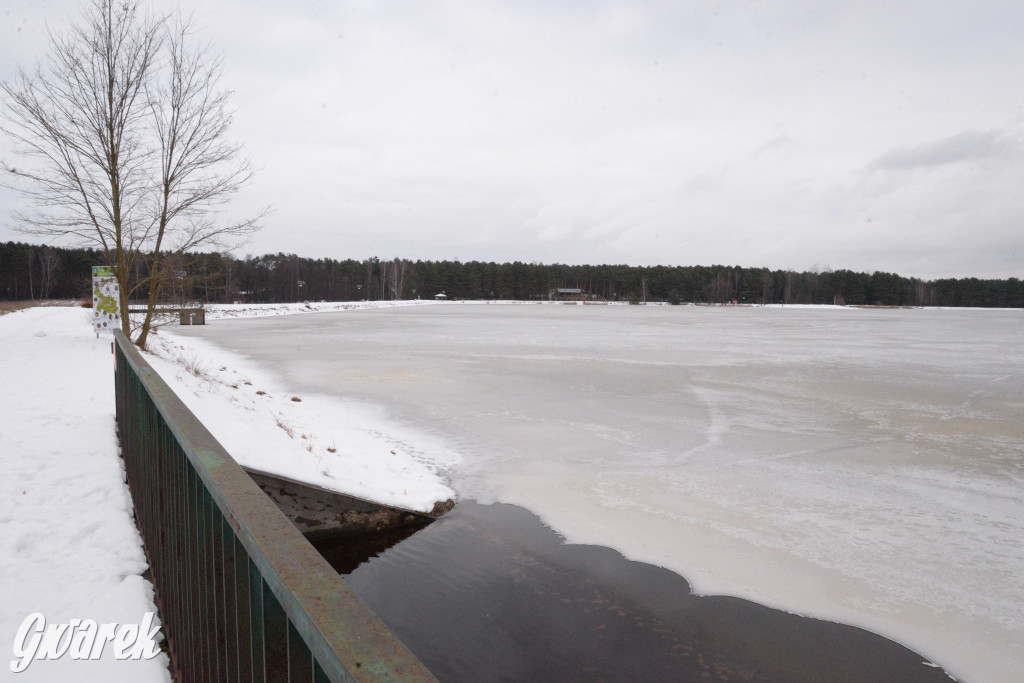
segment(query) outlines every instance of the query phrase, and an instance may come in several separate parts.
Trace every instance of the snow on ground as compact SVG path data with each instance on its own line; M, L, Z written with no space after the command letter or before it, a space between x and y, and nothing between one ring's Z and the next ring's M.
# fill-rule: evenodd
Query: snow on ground
M230 319L333 312L373 308L386 308L431 305L525 305L584 305L580 302L554 302L545 300L533 301L509 300L418 300L407 300L344 302L314 302L267 304L206 304L205 309L206 320ZM609 302L609 305L627 305L629 302ZM173 319L172 325L177 326Z
M287 315L318 312L334 312L364 308L383 308L397 306L420 305L429 305L437 302L430 300L415 300L407 301L398 300L392 301L334 302L313 302L270 304L206 304L205 309L207 319L244 318Z
M172 327L165 327L149 339L147 360L228 451L243 466L305 482L375 502L429 513L436 502L456 497L445 481L444 472L459 459L453 451L426 435L390 422L378 408L330 396L289 393L279 380L243 358L204 341L175 335ZM268 307L228 307L228 317L267 315ZM301 311L300 305L272 307L279 313ZM217 318L226 310L216 306L209 311Z
M49 624L70 623L71 619L91 619L99 623L140 623L146 611L154 611L152 584L141 577L147 565L134 521L115 436L113 362L109 337L96 339L90 325L90 312L79 308L33 308L0 316L0 377L3 381L0 463L4 472L0 492L0 648L4 654L0 675L21 681L170 681L165 654L150 661L117 661L109 644L100 661L73 661L67 656L55 661L34 661L25 672L15 675L9 668L16 632L29 614L41 612Z

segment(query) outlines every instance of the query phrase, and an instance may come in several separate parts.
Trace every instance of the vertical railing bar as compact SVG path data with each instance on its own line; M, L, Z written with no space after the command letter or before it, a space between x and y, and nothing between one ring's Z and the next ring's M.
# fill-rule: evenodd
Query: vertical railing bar
M187 644L185 654L188 672L195 671L198 657L195 645L196 633L194 621L191 617L196 613L197 598L195 584L195 550L192 544L194 523L193 477L194 473L187 459L183 459L182 485L183 489L183 523L182 527L183 543L187 549L183 559L184 600L182 605L183 629L183 639Z
M264 646L266 634L263 606L263 580L258 568L250 558L247 563L249 576L249 586L251 613L251 626L252 668L253 672L252 679L255 683L263 683L266 679L266 660Z
M162 465L164 437L165 432L155 410L148 426L149 430L150 456L146 462L146 478L151 493L147 498L147 508L146 515L151 528L155 528L157 541L155 545L154 561L155 571L160 572L162 576L159 583L164 583L163 573L165 556L163 549L166 542L166 530L163 523L162 514L164 491L160 483L161 479L160 472Z
M160 529L158 546L152 554L151 571L159 595L172 595L173 578L172 555L169 547L171 530L170 525L169 495L167 489L167 471L168 463L172 457L171 452L172 447L169 442L167 430L158 428L157 435L154 441L156 455L150 485L156 494L152 496L155 514L153 519Z
M214 529L216 522L215 504L207 487L200 481L202 488L202 499L204 530L201 542L205 550L204 581L205 595L203 604L207 631L205 637L208 647L208 661L207 672L212 680L221 680L219 655L220 651L217 606L217 577L218 567Z
M235 573L235 536L226 519L221 517L221 537L223 564L222 573L223 596L222 609L224 627L225 647L225 680L229 683L234 683L239 680L238 659L236 592Z
M195 612L198 629L198 636L196 644L199 648L200 658L199 664L201 672L208 672L211 666L209 621L207 608L208 600L207 548L205 542L205 498L203 485L197 471L195 480L196 526L195 547L198 560L196 567L196 584L198 601Z
M184 542L185 522L185 507L183 503L184 491L182 465L183 458L175 457L171 462L168 476L170 485L173 492L173 504L171 521L173 532L172 557L180 559L173 563L174 571L174 577L172 583L172 591L179 599L171 601L169 618L173 623L173 631L177 634L182 634L184 627L183 608L187 600L185 574L187 570L187 562L182 560L187 552ZM181 648L175 648L176 659L184 655ZM179 671L183 666L178 662Z
M234 565L235 575L237 640L239 680L245 682L253 679L253 670L252 651L251 598L249 588L249 560L243 544L234 536L235 554L236 561Z
M177 639L182 645L178 650L179 665L182 671L191 673L194 654L192 631L192 620L188 618L192 613L193 599L191 577L192 551L189 532L191 520L190 502L190 479L186 460L182 465L179 473L181 489L181 516L180 529L183 552L180 556L182 565L180 598L178 602L177 617L179 619Z
M222 549L220 539L221 514L207 488L208 499L207 506L208 521L207 534L207 543L210 549L210 597L209 606L211 611L213 656L217 671L217 680L225 680L223 666L224 660L223 631L221 598L223 590L222 581Z
M201 604L202 596L200 568L201 564L201 555L198 547L199 529L199 501L197 493L199 489L198 476L190 463L187 468L188 524L186 532L190 550L188 558L189 590L189 607L187 615L189 634L189 651L191 667L194 676L199 676L205 664L204 653L201 643L203 637L201 615Z
M288 651L287 659L288 663L288 683L313 683L313 657L308 647L294 626L289 620L288 625L287 641Z
M174 534L175 542L172 555L180 560L175 563L174 595L180 598L172 601L172 616L175 632L178 636L178 641L183 645L188 644L188 622L186 616L186 610L189 603L188 587L187 534L187 502L185 464L185 458L178 457L174 459L171 475L174 491ZM186 670L185 662L179 661L187 657L191 647L176 647L175 655L178 660L178 671Z
M288 679L288 620L282 607L270 587L265 581L261 579L261 585L263 597L264 631L264 652L266 676L267 683L285 683Z

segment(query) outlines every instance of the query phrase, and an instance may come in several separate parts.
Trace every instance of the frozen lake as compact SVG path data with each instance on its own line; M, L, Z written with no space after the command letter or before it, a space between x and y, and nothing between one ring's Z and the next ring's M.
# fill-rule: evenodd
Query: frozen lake
M450 478L460 497L517 504L531 509L571 541L610 546L630 557L678 571L701 593L739 596L786 610L862 626L910 646L965 680L1021 681L1024 655L1024 311L994 311L447 304L231 321L178 332L203 337L254 359L302 390L359 398L388 408L393 418L440 437L463 456Z

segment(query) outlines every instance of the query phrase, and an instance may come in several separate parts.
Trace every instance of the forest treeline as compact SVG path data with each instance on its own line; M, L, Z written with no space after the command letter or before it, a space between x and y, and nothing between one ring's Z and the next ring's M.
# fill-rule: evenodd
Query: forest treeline
M662 301L672 303L756 303L921 306L1024 307L1024 282L1014 277L1004 280L971 278L924 280L886 272L863 273L846 270L819 269L801 272L732 266L668 266L586 265L366 259L361 261L307 258L285 253L239 258L219 253L190 254L174 265L174 282L167 297L169 301L243 302L258 303L432 298L439 293L455 299L546 299L555 288L579 288L590 295L613 301ZM106 265L98 250L73 249L9 242L0 244L0 300L81 298L88 296L92 265Z

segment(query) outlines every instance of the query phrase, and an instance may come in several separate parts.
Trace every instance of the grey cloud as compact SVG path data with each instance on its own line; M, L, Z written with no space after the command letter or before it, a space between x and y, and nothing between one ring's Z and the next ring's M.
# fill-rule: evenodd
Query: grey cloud
M933 167L956 163L976 161L1003 156L1016 150L1016 141L997 131L983 131L969 130L923 145L893 149L878 157L868 165L869 170L904 170Z
M753 153L754 157L779 153L783 154L793 149L796 144L792 138L788 135L782 134L771 139L766 142Z

